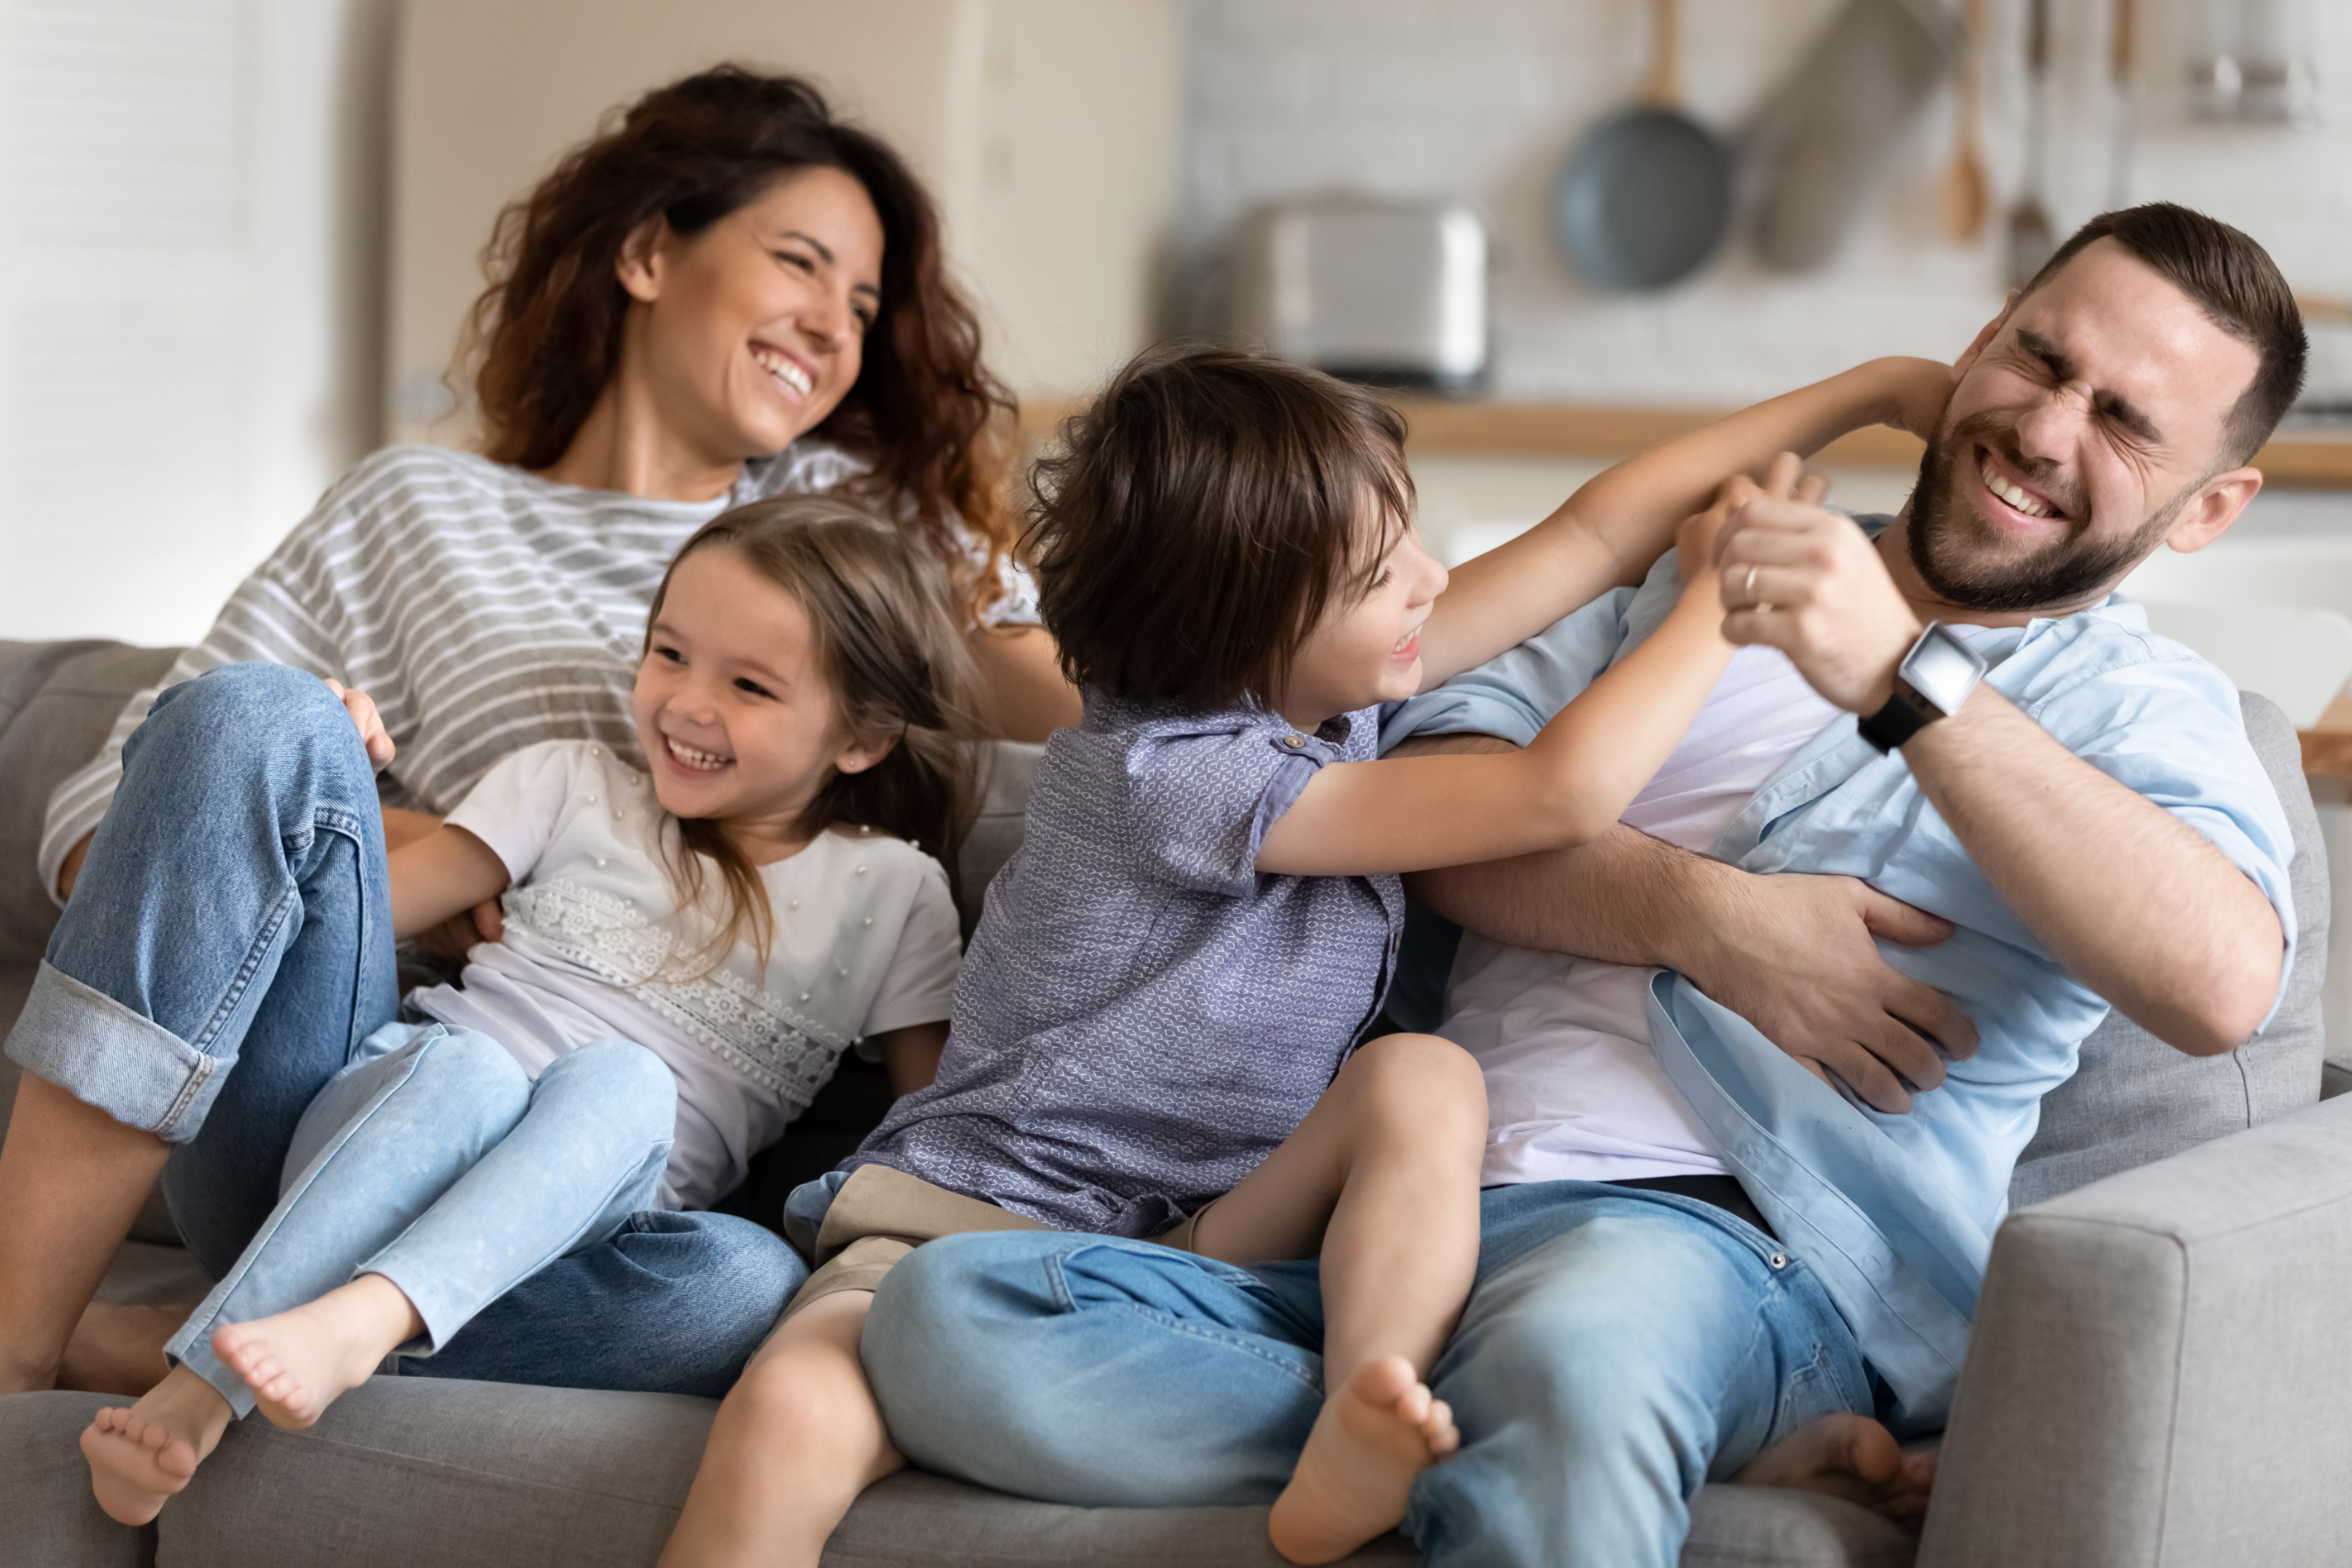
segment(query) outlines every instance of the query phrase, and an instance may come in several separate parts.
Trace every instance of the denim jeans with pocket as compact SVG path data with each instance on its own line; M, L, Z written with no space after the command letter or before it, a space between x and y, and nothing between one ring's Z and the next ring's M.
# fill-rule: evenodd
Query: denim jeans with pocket
M175 1220L196 1259L216 1279L225 1278L278 1205L289 1151L313 1100L396 1015L398 997L377 782L348 716L318 678L284 666L239 663L166 690L125 747L123 783L98 829L6 1050L11 1059L96 1107L174 1145L163 1181ZM402 1359L402 1372L554 1385L721 1394L806 1272L796 1255L770 1231L728 1215L638 1212L605 1241L569 1252L492 1303L430 1357Z
M1688 1528L1688 1501L1704 1481L1728 1478L1774 1438L1821 1414L1872 1409L1872 1384L1851 1334L1803 1260L1728 1213L1688 1197L1566 1180L1491 1190L1483 1195L1481 1257L1471 1302L1430 1381L1454 1411L1464 1448L1417 1478L1405 1524L1433 1568L1674 1568ZM1241 1268L1142 1242L1065 1233L1005 1232L953 1236L921 1247L882 1282L865 1329L863 1360L897 1447L922 1468L1053 1502L1102 1507L1264 1504L1280 1493L1323 1402L1322 1308L1314 1261Z

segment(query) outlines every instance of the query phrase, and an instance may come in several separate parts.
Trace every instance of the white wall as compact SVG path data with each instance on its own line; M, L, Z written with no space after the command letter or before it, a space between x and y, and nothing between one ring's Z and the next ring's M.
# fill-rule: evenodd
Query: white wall
M1258 201L1341 185L1386 193L1465 195L1482 207L1498 240L1496 391L1510 397L1690 404L1747 401L1879 353L1954 355L2002 301L1996 222L1979 245L1959 249L1940 238L1934 200L1951 146L1952 94L1940 91L1892 156L1890 172L1851 243L1826 271L1794 278L1762 273L1736 253L1682 290L1638 300L1594 293L1577 285L1554 257L1546 229L1550 186L1561 160L1584 131L1634 98L1648 52L1647 6L1640 0L1194 0L1188 64L1186 141L1178 230L1186 274L1196 276L1238 214ZM2326 122L2306 131L2188 124L2184 64L2207 0L2141 0L2145 65L2132 198L2177 198L2245 228L2268 246L2299 289L2352 293L2352 6L2308 0ZM1795 66L1842 0L1682 0L1685 80L1693 114L1733 131ZM2105 49L2111 4L2054 0L2052 212L2062 233L2107 206ZM1986 153L2002 203L2016 190L2023 93L2018 69L1998 62L1987 74ZM2001 61L2016 62L2024 0L1985 0ZM2321 348L2329 373L2352 392L2352 362L2333 328Z
M376 435L385 55L394 0L0 0L0 638L108 636L153 644L197 638L227 592Z

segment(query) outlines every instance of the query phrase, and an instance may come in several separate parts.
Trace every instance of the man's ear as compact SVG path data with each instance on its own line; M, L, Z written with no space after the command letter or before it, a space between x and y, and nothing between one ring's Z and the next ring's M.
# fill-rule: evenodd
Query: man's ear
M658 213L638 225L626 238L615 264L616 276L627 292L638 302L651 304L660 295L663 269L662 243L670 234L665 217Z
M2165 542L2168 548L2183 554L2203 549L2229 529L2260 489L2265 479L2260 469L2249 467L2223 473L2205 481L2165 534Z
M2020 298L2019 291L2012 289L2007 295L2000 311L1982 328L1969 346L1953 364L1952 370L1955 382L1968 372L2006 322Z

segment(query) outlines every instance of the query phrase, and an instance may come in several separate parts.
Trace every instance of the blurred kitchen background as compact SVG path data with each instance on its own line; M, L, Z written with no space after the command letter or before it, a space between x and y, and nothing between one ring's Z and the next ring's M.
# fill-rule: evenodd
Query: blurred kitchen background
M2260 459L2272 482L2232 536L2197 558L2159 556L2133 580L2159 623L2290 710L2345 865L2352 866L2352 705L2335 701L2352 665L2352 7L2333 0L0 0L0 637L186 642L341 469L386 439L467 440L463 391L442 379L493 216L609 109L646 87L723 58L806 72L910 155L944 204L952 254L986 310L995 365L1021 393L1032 440L1135 350L1174 331L1243 332L1305 359L1407 387L1424 534L1456 560L1524 528L1606 463L1708 415L1881 354L1954 356L2047 246L2107 207L2163 197L2216 214L2261 239L2306 300L2314 349L2308 408ZM1890 511L1908 493L1917 443L1883 430L1844 441L1822 459L1847 505Z

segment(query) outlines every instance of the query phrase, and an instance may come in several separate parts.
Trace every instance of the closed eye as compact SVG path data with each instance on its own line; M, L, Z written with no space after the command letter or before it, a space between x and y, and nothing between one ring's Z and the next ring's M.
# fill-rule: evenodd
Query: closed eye
M684 661L682 654L673 647L656 643L650 650L653 656L670 662L682 665Z
M747 678L739 677L732 683L735 688L753 695L775 701L775 694L758 683Z

